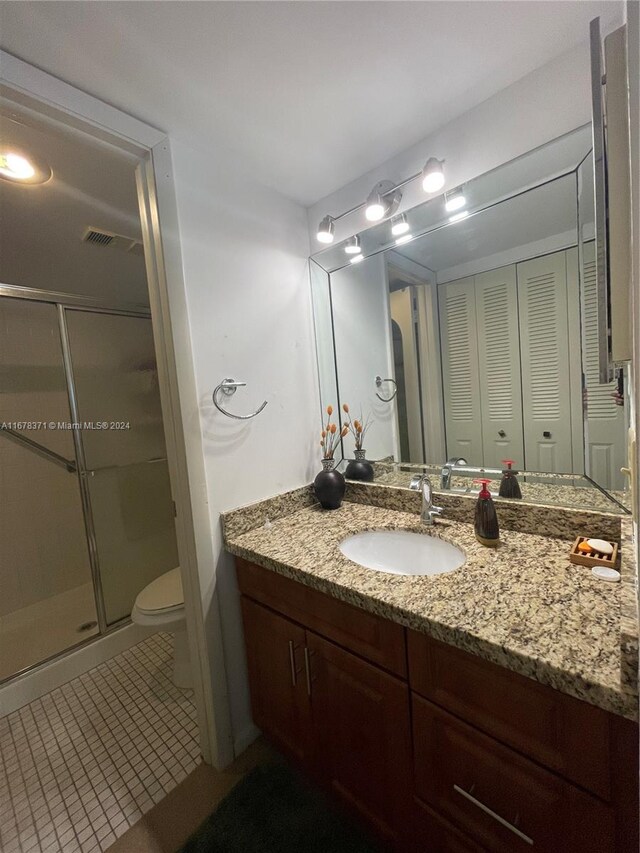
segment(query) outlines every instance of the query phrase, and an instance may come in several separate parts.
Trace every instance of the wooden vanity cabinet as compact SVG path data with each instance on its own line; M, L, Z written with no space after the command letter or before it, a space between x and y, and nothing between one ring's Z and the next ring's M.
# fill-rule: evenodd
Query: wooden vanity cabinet
M247 651L254 721L279 747L338 796L396 850L405 853L514 853L531 849L551 853L638 853L638 725L460 650L366 612L244 560L237 560Z
M310 702L306 687L304 660L305 640L305 630L293 622L267 609L243 596L242 607L249 676L254 722L278 744L282 751L299 763L306 764L311 761L313 745Z
M400 834L409 825L411 796L410 705L408 684L403 680L249 597L252 593L283 609L284 602L297 595L299 584L270 573L275 582L268 595L254 579L266 570L239 562L238 574L241 591L253 714L256 724L288 755L330 789L343 803L395 849L403 850ZM383 626L372 631L373 622L384 621L337 601L338 608L334 627L326 632L354 636L358 649L367 648L370 655L395 663L395 645L384 651L384 638L393 633ZM333 609L333 600L316 592L322 598L320 610L310 611L304 622L332 621L328 612Z

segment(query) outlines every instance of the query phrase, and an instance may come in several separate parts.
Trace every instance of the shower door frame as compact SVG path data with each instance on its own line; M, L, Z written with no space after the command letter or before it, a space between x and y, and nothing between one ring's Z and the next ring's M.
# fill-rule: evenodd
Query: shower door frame
M71 430L74 447L75 463L75 473L78 480L89 561L99 632L47 658L35 662L12 674L7 680L26 674L51 661L72 652L131 622L130 614L111 623L107 623L104 596L90 494L87 478L89 474L86 464L82 434L77 425L81 421L78 406L71 353L65 313L68 309L117 316L127 316L151 320L151 312L148 307L134 304L110 305L104 301L62 292L49 291L4 283L0 283L0 300L4 297L54 305L56 309L56 317L61 346L63 368L72 426Z
M191 430L185 435L185 426L200 409L192 353L171 153L168 135L0 49L0 94L8 99L107 142L137 158L136 178L164 427L172 495L176 508L176 532L185 599L185 608L202 754L205 761L223 769L235 756L224 656L220 611L215 589L209 605L206 629L199 566L207 573L215 569L212 522L203 495L207 488L202 439Z

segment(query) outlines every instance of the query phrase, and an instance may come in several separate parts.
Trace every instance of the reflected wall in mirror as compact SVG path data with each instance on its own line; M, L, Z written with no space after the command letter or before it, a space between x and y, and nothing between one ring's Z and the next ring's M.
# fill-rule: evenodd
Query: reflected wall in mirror
M498 481L508 459L522 474L524 498L619 510L627 504L621 467L625 464L628 417L622 368L612 384L598 384L598 336L596 313L593 182L590 128L584 127L469 183L463 188L466 206L454 216L447 213L442 196L406 212L411 230L398 241L392 237L388 221L360 234L364 254L355 264L338 244L313 257L311 265L319 366L323 404L345 402L372 415L374 422L367 441L368 458L386 463L378 466L377 478L408 485L412 466L433 466L441 487L467 491L482 469ZM446 460L460 460L451 472L441 472ZM354 451L345 439L344 456L350 458Z

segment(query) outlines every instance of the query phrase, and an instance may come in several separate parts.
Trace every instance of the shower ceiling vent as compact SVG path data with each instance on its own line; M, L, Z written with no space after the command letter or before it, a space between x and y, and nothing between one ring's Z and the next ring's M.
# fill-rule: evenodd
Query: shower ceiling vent
M141 241L134 238L118 234L101 229L89 226L86 229L81 240L95 245L114 248L126 252L138 255L143 255L143 247Z

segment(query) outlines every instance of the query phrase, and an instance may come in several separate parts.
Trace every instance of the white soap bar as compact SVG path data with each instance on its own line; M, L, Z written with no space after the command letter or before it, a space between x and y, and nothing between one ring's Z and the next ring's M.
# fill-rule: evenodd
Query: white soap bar
M621 576L618 571L604 566L594 566L592 569L592 574L598 579L610 582L618 582Z
M587 543L592 550L598 553L605 555L611 555L613 552L613 546L608 542L604 540L598 539L588 539Z

